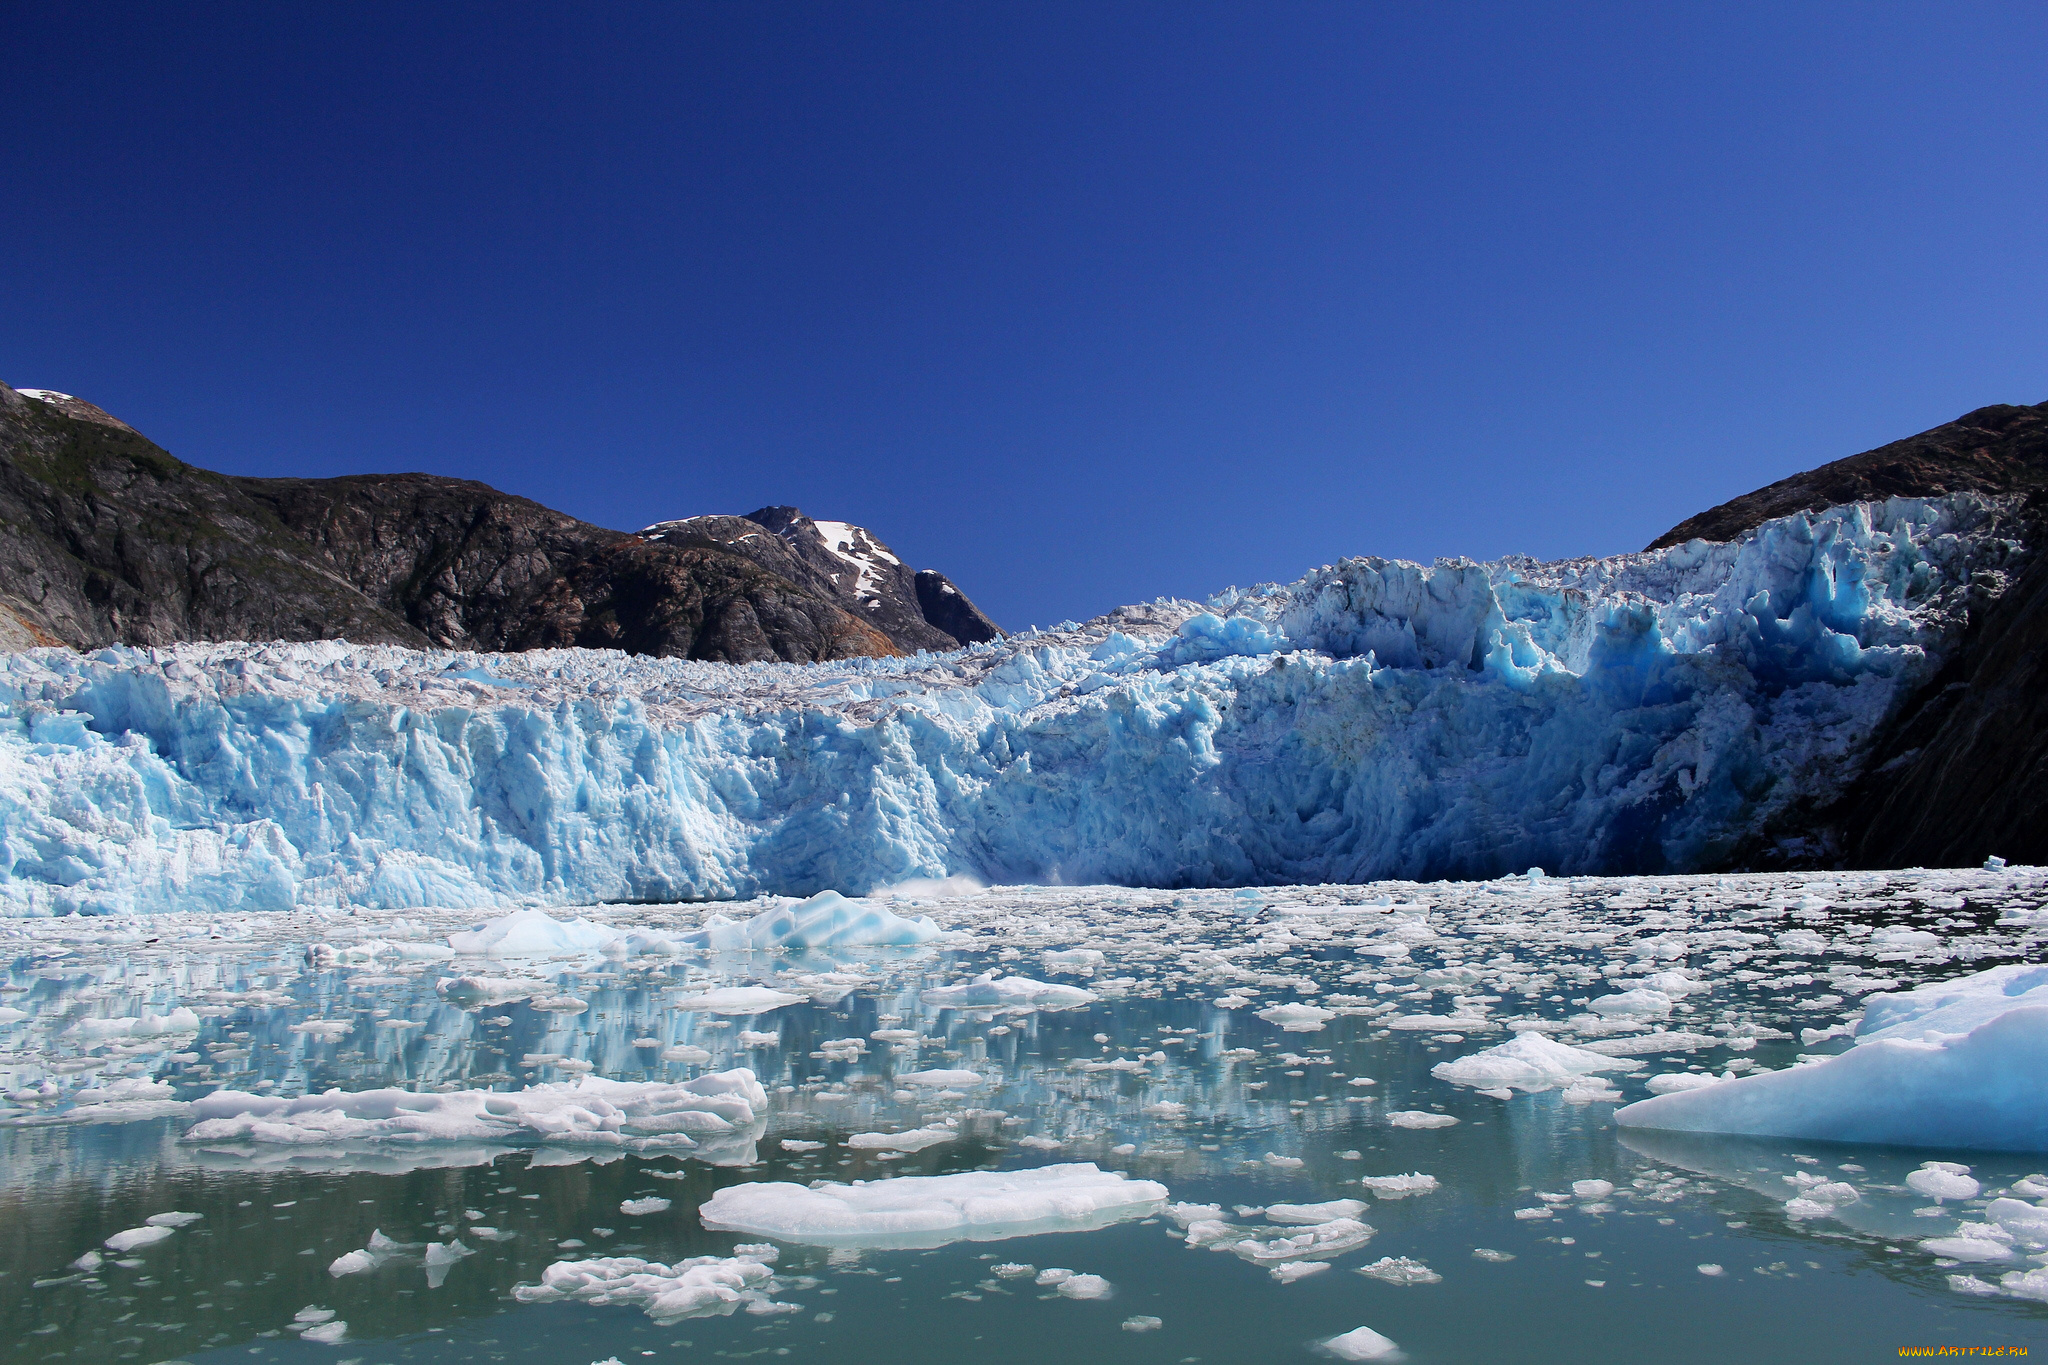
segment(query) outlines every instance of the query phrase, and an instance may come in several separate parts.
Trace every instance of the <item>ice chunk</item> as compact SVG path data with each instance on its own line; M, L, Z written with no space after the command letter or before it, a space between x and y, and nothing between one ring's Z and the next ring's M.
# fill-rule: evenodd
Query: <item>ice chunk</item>
M174 1235L176 1229L166 1226L142 1226L117 1233L105 1239L103 1244L107 1249L120 1253L130 1252L162 1241Z
M757 985L753 986L720 988L680 995L673 1000L674 1008L685 1011L699 1011L724 1015L750 1016L804 1001L806 996L792 994Z
M1876 994L1865 997L1863 1017L1855 1033L1859 1045L1873 1040L1890 1039L1938 1042L1968 1034L1979 1026L2015 1009L2048 1005L2048 964L2010 964L1965 976L1932 983L1905 992Z
M1256 1013L1256 1017L1279 1026L1285 1031L1294 1032L1320 1031L1331 1018L1335 1017L1335 1011L1297 1002L1267 1008Z
M1055 1290L1063 1297L1079 1300L1090 1300L1108 1297L1112 1291L1111 1283L1099 1275L1082 1273L1069 1275L1061 1280Z
M745 1232L813 1245L841 1247L936 1247L963 1240L982 1241L1060 1231L1085 1231L1158 1212L1168 1196L1165 1186L1098 1169L1092 1163L1074 1163L1026 1170L901 1177L851 1185L825 1181L811 1187L781 1182L759 1182L729 1186L715 1192L699 1211L707 1229Z
M1431 1074L1442 1080L1474 1087L1509 1087L1529 1093L1566 1086L1581 1076L1603 1071L1633 1071L1645 1065L1639 1060L1616 1058L1559 1043L1534 1030L1520 1032L1511 1041L1432 1067Z
M1322 1258L1338 1255L1364 1245L1374 1234L1374 1228L1355 1219L1339 1217L1326 1222L1305 1227L1296 1233L1269 1238L1245 1237L1230 1243L1227 1248L1247 1261L1272 1262Z
M1439 1187L1439 1181L1432 1175L1417 1173L1375 1177L1363 1177L1357 1182L1380 1198L1397 1198L1433 1192Z
M2048 969L2003 967L1924 990L1871 999L1856 1047L1826 1060L1785 1070L1735 1078L1703 1089L1654 1096L1616 1111L1615 1121L1622 1126L1980 1150L2048 1151L2048 1093L2036 1079L2048 1068L2048 1002L2031 973ZM1959 1037L1951 1029L1969 1025Z
M145 1221L148 1225L175 1229L184 1227L203 1220L204 1215L196 1212L174 1211L149 1216Z
M448 935L449 947L460 956L558 956L577 955L606 948L618 937L617 932L584 918L560 921L540 909L513 911L467 931Z
M1660 990L1634 989L1622 993L1605 995L1592 999L1588 1007L1593 1013L1610 1018L1664 1018L1670 1016L1672 999Z
M1322 1224L1338 1218L1356 1218L1368 1208L1362 1200L1340 1199L1311 1204L1273 1204L1267 1206L1265 1213L1269 1221L1286 1224Z
M943 1127L926 1127L899 1133L868 1132L854 1134L846 1139L847 1147L858 1150L888 1150L911 1152L956 1141L959 1135L955 1130Z
M1958 1163L1928 1162L1906 1176L1906 1185L1921 1195L1939 1200L1950 1199L1969 1199L1977 1196L1981 1188L1980 1183L1969 1175L1969 1167Z
M1385 1115L1386 1122L1391 1126L1407 1129L1430 1129L1452 1126L1460 1121L1454 1116L1424 1111L1394 1111Z
M1270 1277L1283 1284L1292 1283L1298 1280L1329 1271L1330 1267L1329 1261L1292 1261L1272 1265L1268 1271Z
M621 1212L630 1216L644 1216L665 1211L671 1207L671 1200L659 1197L647 1197L622 1201L619 1207Z
M344 1254L330 1263L329 1270L330 1275L339 1278L346 1275L364 1272L374 1268L377 1263L376 1259L368 1250L357 1249Z
M1322 1346L1330 1354L1343 1361L1374 1361L1395 1359L1399 1354L1398 1347L1392 1340L1366 1326L1361 1326L1325 1341Z
M522 1303L570 1300L637 1307L663 1326L683 1319L729 1314L739 1308L775 1304L768 1290L774 1274L768 1265L749 1257L700 1256L665 1265L633 1257L597 1258L554 1262L543 1272L540 1284L515 1286L512 1296Z
M947 1088L972 1088L987 1084L986 1079L977 1072L961 1069L935 1069L898 1074L894 1079L901 1084Z
M721 1159L701 1146L729 1137L745 1141L733 1160L750 1162L753 1136L768 1097L751 1070L736 1069L677 1084L610 1080L588 1075L575 1082L537 1085L510 1092L471 1091L424 1093L392 1089L325 1093L288 1099L224 1090L195 1101L191 1111L199 1120L184 1136L189 1143L317 1146L328 1144L406 1145L500 1140L641 1152L686 1151L704 1160Z
M478 1006L501 1004L549 993L549 983L535 979L504 978L467 974L458 976L438 978L436 985L437 991L448 998ZM349 1027L343 1025L343 1035Z
M1358 1268L1358 1273L1401 1287L1423 1284L1440 1283L1443 1277L1422 1262L1405 1257L1387 1257Z
M1078 987L1042 982L1014 975L998 979L989 971L969 981L923 991L925 1004L947 1007L1029 1008L1054 1011L1075 1008L1091 1003L1097 998L1094 993Z
M743 922L713 914L698 931L682 935L679 941L692 948L720 951L855 947L860 946L913 946L938 937L942 930L929 918L906 919L875 902L850 900L836 891L826 890L796 905L766 910Z

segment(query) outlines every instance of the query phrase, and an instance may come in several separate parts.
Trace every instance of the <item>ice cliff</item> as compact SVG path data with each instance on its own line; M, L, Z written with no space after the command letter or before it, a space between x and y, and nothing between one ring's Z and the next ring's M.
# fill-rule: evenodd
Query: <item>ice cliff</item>
M1205 605L1170 601L937 656L735 666L572 649L493 655L327 643L33 651L0 657L0 908L17 915L331 905L484 907L849 891L962 872L997 882L1110 882L1175 886L1493 875L1534 865L1565 872L1666 872L1711 867L1834 797L1861 769L1875 730L1956 648L1972 593L1994 592L2019 555L2008 503L1969 494L1852 505L1770 522L1740 541L1558 563L1349 559L1289 585L1229 591Z

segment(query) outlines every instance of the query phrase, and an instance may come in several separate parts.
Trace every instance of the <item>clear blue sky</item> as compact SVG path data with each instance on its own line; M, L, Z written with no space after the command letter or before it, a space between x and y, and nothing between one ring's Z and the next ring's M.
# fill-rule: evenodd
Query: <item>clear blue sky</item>
M87 396L198 465L264 475L420 470L478 478L612 527L779 502L870 526L916 565L943 568L1007 627L1089 615L1119 602L1287 577L1344 555L1558 555L1634 550L1684 516L1762 483L1995 403L2048 400L2048 7L2040 4L1247 4L51 5L5 0L0 119L10 157L0 195L0 379Z

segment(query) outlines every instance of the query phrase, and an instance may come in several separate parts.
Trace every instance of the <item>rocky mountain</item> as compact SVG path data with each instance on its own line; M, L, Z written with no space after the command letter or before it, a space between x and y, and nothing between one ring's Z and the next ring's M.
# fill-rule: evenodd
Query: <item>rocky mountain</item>
M1971 491L1993 494L2028 493L2048 486L2048 403L2029 406L1992 404L1925 432L1791 476L1696 515L1669 530L1645 548L1655 550L1697 539L1727 542L1773 518L1850 502Z
M1882 736L1864 776L1840 802L1810 815L1804 833L1781 844L1793 865L1883 868L1972 864L1994 854L2015 862L2048 863L2048 552L2048 404L1986 406L1929 431L1785 479L1690 518L1653 542L1651 550L1699 539L1729 542L1771 518L1847 502L1970 491L2026 497L2022 509L2032 560L2006 583L1989 584L1971 610L1963 647L1940 674L1907 699ZM1751 849L1735 865L1768 865L1776 859L1771 850Z
M639 532L643 540L675 546L701 541L742 556L762 568L838 604L904 647L942 650L996 638L1002 632L942 574L933 570L912 571L886 546L861 527L841 522L815 521L793 507L775 506L739 516L711 515L659 523Z
M321 639L496 650L576 645L721 661L805 661L950 649L1000 633L942 574L912 572L866 531L776 507L743 518L709 517L666 526L739 523L781 546L785 554L691 529L641 536L600 528L478 482L415 474L284 480L225 476L184 464L105 411L68 395L0 386L0 648L237 639Z

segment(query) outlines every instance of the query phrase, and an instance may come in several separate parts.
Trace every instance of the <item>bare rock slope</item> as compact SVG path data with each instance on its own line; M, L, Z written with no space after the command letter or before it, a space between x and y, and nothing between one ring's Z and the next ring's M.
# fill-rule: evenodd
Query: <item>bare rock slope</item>
M850 561L840 584L820 569L829 551L801 528L822 526L787 508L783 560L699 534L635 535L601 528L476 482L421 474L367 475L315 480L230 477L185 464L101 409L68 395L0 386L0 648L239 639L321 639L496 650L575 645L729 662L779 659L796 662L951 648L1000 633L940 575L929 574L966 607L928 615L917 607L922 580L861 528L843 528L883 572L879 606L869 606Z

